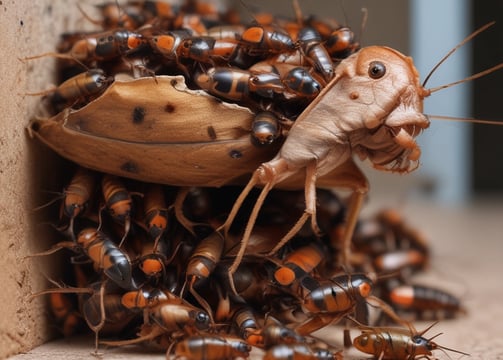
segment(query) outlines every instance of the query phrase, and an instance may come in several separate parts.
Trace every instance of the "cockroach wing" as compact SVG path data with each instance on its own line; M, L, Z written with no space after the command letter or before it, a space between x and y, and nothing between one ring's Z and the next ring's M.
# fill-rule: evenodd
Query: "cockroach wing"
M244 178L262 163L273 158L281 145L281 141L268 146L257 146L252 143L250 132L254 114L247 108L224 103L200 91L191 91L186 88L183 77L157 76L153 78L141 78L129 81L116 81L98 98L79 110L67 109L51 118L33 120L28 129L30 133L62 156L82 166L112 174L144 181L179 186L218 186L235 183L237 178Z

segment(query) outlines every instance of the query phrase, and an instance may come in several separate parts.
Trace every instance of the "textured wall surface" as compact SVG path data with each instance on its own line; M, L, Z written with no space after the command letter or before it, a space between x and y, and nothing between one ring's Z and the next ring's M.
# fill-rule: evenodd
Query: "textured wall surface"
M52 227L43 223L44 213L50 207L34 212L34 208L56 196L47 191L61 190L60 177L55 170L59 168L61 161L53 156L51 152L28 138L25 128L30 118L40 114L40 97L25 95L30 92L38 92L51 87L54 64L54 59L46 58L23 62L22 58L54 50L59 34L66 30L81 26L82 16L75 8L75 2L42 0L34 2L25 1L3 0L0 4L0 70L0 113L2 118L0 122L0 276L0 304L1 308L0 325L0 358L28 349L47 340L51 333L42 299L28 302L28 296L46 286L45 276L50 276L50 266L56 257L44 259L26 259L26 255L46 248Z

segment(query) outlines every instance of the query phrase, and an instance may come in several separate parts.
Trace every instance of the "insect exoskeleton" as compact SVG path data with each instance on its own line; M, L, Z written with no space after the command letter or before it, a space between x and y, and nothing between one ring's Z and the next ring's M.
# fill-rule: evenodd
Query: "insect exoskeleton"
M280 284L284 286L290 285L292 283L298 278L308 274L310 272L317 266L318 266L323 259L323 249L315 242L313 242L294 250L283 259L282 264L274 273L275 280Z
M68 106L75 107L79 107L81 106L91 99L98 97L113 81L112 77L107 76L103 70L95 68L78 74L66 80L57 86L51 89L35 93L27 93L27 95L50 95L50 103L56 112Z
M324 43L325 47L330 55L334 60L338 60L342 59L359 50L359 45L355 38L353 31L347 27L340 27L332 32L327 38Z
M342 353L339 351L333 351L329 349L314 348L306 344L281 344L272 347L265 352L263 359L266 360L288 360L292 359L315 360L327 359L340 360L342 359Z
M177 343L176 342L174 353L177 358L192 359L219 360L231 360L237 358L248 358L251 348L247 343L237 338L223 337L216 335L196 335L188 337Z
M314 28L309 27L305 27L300 30L298 37L301 47L308 58L310 58L313 63L315 70L319 72L327 82L334 76L334 70L335 66L327 50L323 44L321 36Z
M259 144L264 145L268 145L272 143L280 136L281 132L281 128L279 123L279 119L271 112L267 111L263 111L256 114L256 115L252 123L252 136Z
M465 311L461 305L461 301L456 297L447 291L430 286L416 284L414 285L400 285L393 288L390 291L389 297L392 305L400 309L416 312L421 316L421 312L439 312L441 316L447 317L451 317L458 313Z
M420 332L411 329L400 328L394 327L363 327L362 334L353 339L353 345L359 350L384 360L388 359L411 360L420 359L424 358L429 359L433 355L432 351L438 349L452 351L464 355L468 354L439 345L431 340L441 334L438 334L428 339L423 336L434 324Z
M82 247L84 251L93 261L96 267L102 270L111 280L124 289L130 289L135 287L132 275L131 263L129 257L104 233L94 228L85 228L78 233L77 242Z
M279 29L275 29L270 26L266 26L252 25L243 32L240 39L242 43L241 45L244 49L244 51L254 56L258 56L268 54L274 54L296 50L296 45L288 34Z

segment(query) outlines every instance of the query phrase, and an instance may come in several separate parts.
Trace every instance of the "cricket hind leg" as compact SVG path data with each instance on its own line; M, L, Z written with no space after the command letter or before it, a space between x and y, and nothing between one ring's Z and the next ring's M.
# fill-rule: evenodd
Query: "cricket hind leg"
M343 228L343 234L339 244L333 244L341 248L339 263L348 271L352 269L351 262L351 247L353 235L364 200L369 188L368 182L365 176L351 158L329 173L319 178L318 182L322 187L341 188L350 189L352 192L346 209L346 213Z
M220 232L223 230L223 234L225 238L227 238L231 226L237 214L244 202L246 198L254 187L259 183L259 168L253 174L247 185L245 186L236 200L231 210L228 215L226 221L216 230Z
M240 244L239 250L234 261L231 265L228 270L229 283L233 292L237 293L234 285L233 276L243 258L254 226L260 210L268 193L278 181L291 175L291 171L289 171L287 162L284 159L281 158L262 164L253 174L251 178L235 202L225 222L217 231L224 230L224 236L227 237L229 229L244 201L254 187L261 184L264 185L259 195L251 212L242 238Z
M300 231L309 218L311 218L311 228L316 236L321 236L321 231L317 225L316 216L316 163L314 161L306 167L305 195L306 208L301 216L294 225L288 232L275 246L266 256L272 256L284 246L291 239Z
M233 275L236 271L240 264L247 248L251 233L255 224L258 214L263 204L266 197L270 190L273 186L273 184L269 183L265 185L256 201L251 213L244 232L240 245L239 250L234 260L234 261L228 269L229 281L232 291L237 294L233 279Z

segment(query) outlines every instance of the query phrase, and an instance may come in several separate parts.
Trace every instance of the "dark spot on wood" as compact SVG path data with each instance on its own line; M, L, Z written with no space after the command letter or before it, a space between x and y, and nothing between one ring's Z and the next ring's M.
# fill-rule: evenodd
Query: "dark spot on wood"
M136 163L132 161L126 161L128 162L123 163L120 167L121 170L127 172L136 174L140 172Z
M174 88L178 83L176 79L172 79L170 83Z
M20 20L20 26L23 26L24 24L23 20Z
M146 111L145 108L139 106L134 108L132 117L133 119L133 123L138 124L143 122L144 120Z
M241 152L238 150L232 150L229 152L229 156L234 159L238 159L242 157L243 156Z
M217 136L215 129L214 130L213 126L208 126L207 128L207 132L211 140L216 140Z
M173 104L169 103L165 106L165 109L164 107L165 112L169 113L173 113L175 110L175 106Z

